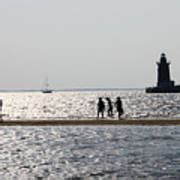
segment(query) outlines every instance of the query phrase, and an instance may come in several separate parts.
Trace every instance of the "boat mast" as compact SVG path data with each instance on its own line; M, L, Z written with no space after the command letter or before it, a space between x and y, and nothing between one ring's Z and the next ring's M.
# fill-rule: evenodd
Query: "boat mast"
M47 78L46 76L45 85L45 89L48 90L49 88L48 76Z

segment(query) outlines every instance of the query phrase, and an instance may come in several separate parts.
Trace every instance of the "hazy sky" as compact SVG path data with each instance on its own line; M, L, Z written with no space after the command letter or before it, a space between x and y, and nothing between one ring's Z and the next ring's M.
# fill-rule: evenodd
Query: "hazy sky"
M42 88L45 77L48 76L51 86L56 89L69 88L103 88L105 87L110 88L114 87L121 88L133 88L151 86L156 84L156 67L155 62L159 59L161 52L166 52L168 60L172 62L171 68L173 80L180 84L180 20L180 0L97 0L0 0L0 70L0 89L17 89Z

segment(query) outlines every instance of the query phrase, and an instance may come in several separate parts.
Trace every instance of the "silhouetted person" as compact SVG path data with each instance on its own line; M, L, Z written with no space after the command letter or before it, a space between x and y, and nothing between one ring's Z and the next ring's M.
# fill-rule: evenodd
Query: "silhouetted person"
M97 115L98 119L101 113L101 117L104 118L105 105L104 102L100 96L97 106Z
M108 97L106 98L108 105L107 113L108 117L113 117L113 107L111 99Z
M0 99L0 111L2 112L3 101L4 100Z
M115 104L118 114L118 119L120 119L122 114L124 113L122 105L122 102L120 97L117 97Z

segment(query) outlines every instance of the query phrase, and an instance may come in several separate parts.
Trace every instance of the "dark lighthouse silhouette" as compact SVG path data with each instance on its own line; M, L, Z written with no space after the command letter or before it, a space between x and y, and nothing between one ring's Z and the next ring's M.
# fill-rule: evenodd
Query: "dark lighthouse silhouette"
M157 86L155 87L150 87L146 88L146 92L149 93L180 93L180 85L176 86L175 87L175 82L171 80L170 75L170 64L171 63L167 62L166 56L163 52L161 55L160 62L157 62L158 69L157 76Z

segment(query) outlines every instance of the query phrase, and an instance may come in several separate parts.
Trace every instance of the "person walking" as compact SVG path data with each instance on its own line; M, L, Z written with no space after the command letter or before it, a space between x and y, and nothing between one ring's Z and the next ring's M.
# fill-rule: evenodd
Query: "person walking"
M98 120L101 113L101 117L104 118L105 105L104 102L100 96L99 99L97 106L97 119L98 117Z
M106 98L108 105L107 113L108 117L113 117L113 107L111 99L108 97L106 97Z
M118 118L120 121L121 117L121 116L124 112L122 105L122 102L120 97L117 97L115 104L118 114Z

